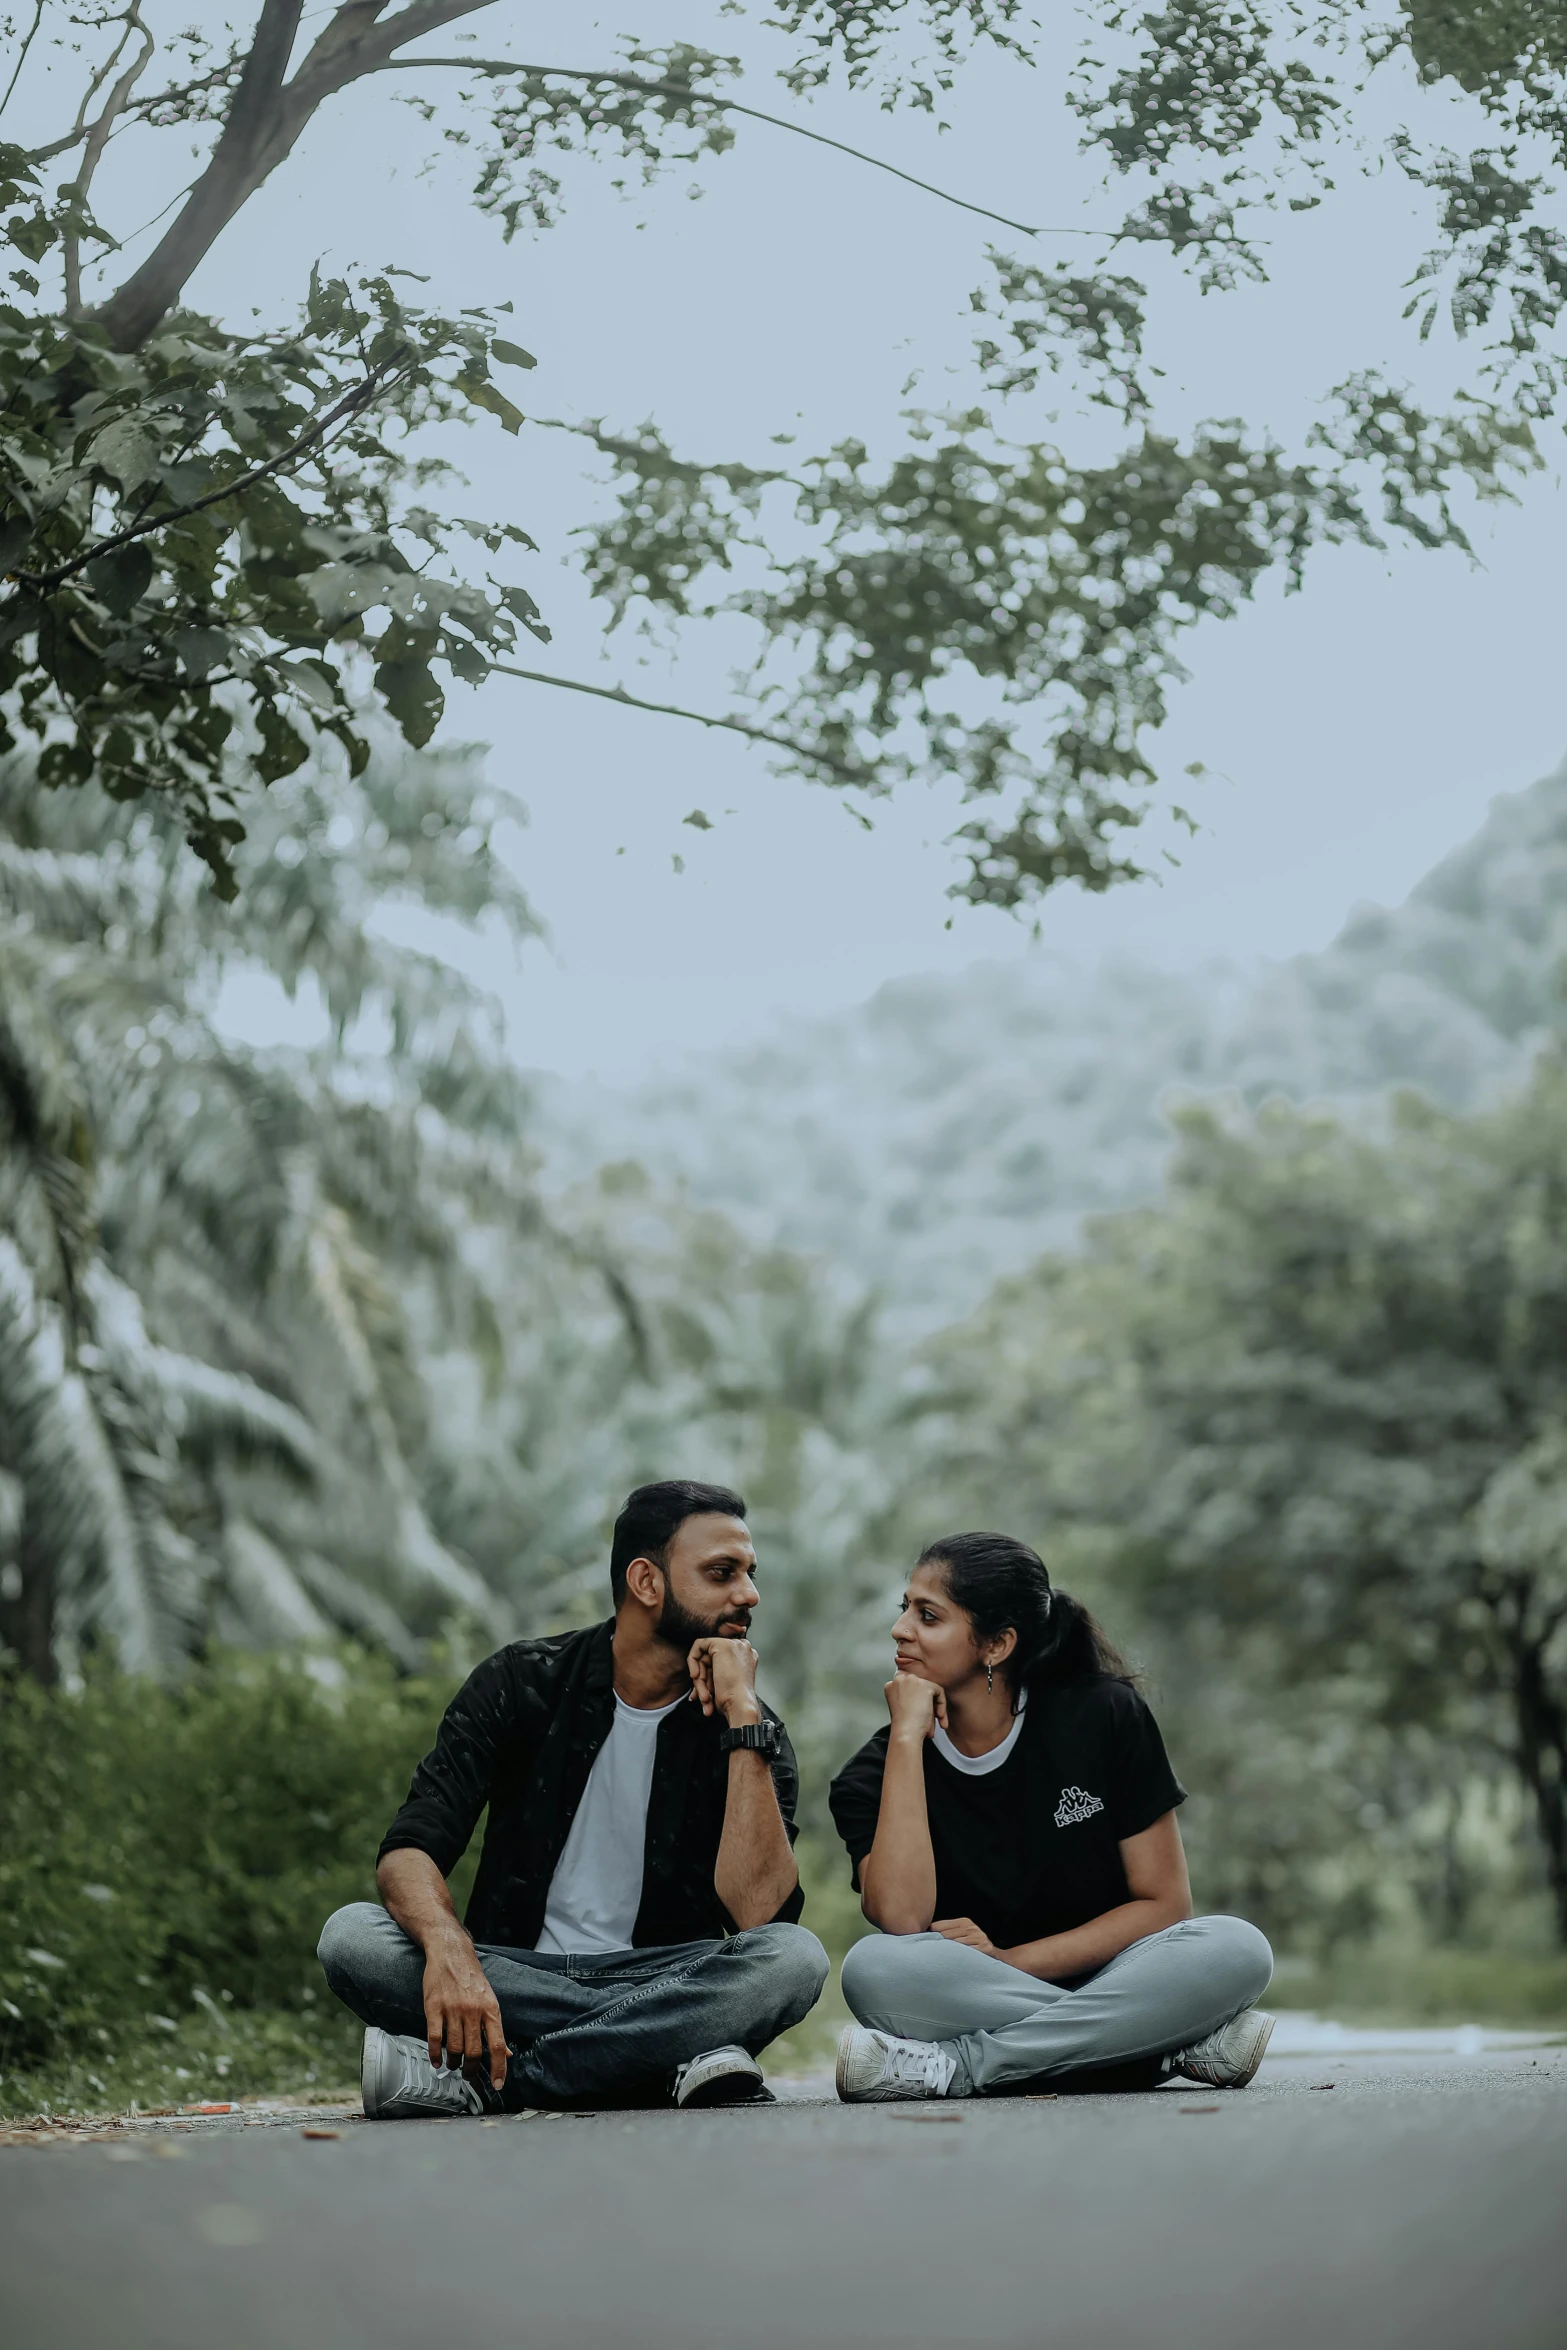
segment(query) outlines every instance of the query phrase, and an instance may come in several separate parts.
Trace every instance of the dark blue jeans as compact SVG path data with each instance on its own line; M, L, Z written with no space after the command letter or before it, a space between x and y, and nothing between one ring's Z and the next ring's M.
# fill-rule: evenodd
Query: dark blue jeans
M713 2048L737 2043L754 2055L811 2010L827 1977L829 1959L814 1935L797 1925L771 1923L725 1940L627 1950L605 1956L565 1955L478 1944L478 1958L497 1998L512 2056L505 2095L512 2106L637 2101L663 2094L677 2066ZM378 1904L355 1903L337 1911L324 1927L317 1952L331 1990L362 2021L395 2034L424 2038L423 1953Z

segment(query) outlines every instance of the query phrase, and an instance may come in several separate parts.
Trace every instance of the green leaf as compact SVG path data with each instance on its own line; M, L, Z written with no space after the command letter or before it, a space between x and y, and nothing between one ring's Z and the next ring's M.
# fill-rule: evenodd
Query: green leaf
M117 618L127 615L146 591L153 574L152 556L145 542L139 541L105 554L87 566L85 576L92 593Z
M496 415L508 433L516 434L525 418L522 412L487 380L465 375L458 379L458 388L472 404Z
M387 565L368 562L362 564L331 562L303 575L302 581L325 627L332 629L378 605L385 603L395 580L400 576Z
M231 656L231 641L223 630L199 627L177 629L172 632L170 640L186 672L193 680L200 682Z
M692 810L682 821L684 825L703 831L714 829L712 821L701 808Z
M261 750L253 756L255 767L263 782L270 784L283 778L301 766L309 754L309 746L273 703L261 702L256 706L255 717L261 737ZM192 844L203 857L207 854L193 834Z
M231 714L221 703L210 698L190 710L176 730L176 738L182 748L203 764L212 765L232 731L233 721Z
M535 357L518 345L503 338L494 338L490 345L490 354L495 361L531 371L537 364Z
M94 439L87 453L88 461L114 477L125 490L133 490L158 475L162 454L157 438L133 417L125 416L117 419Z
M7 573L16 566L30 544L34 526L30 518L24 514L10 516L0 526L0 573Z
M467 639L453 638L446 645L446 655L453 673L464 682L477 685L483 683L489 677L491 665L480 648Z
M444 710L444 696L426 661L407 659L384 663L375 671L375 685L407 741L416 748L423 747L431 738Z
M39 781L49 788L83 784L91 778L94 765L91 743L79 732L70 743L51 743L40 756L37 769Z
M312 659L280 664L278 675L286 680L317 710L324 714L336 710L336 677L327 665Z
M232 903L238 896L238 882L228 852L229 848L245 838L245 828L236 819L215 817L201 812L190 823L188 835L192 850L208 865L213 877L213 891L222 903Z
M4 225L6 241L29 260L39 262L57 240L60 232L58 225L40 210L30 217L20 216Z

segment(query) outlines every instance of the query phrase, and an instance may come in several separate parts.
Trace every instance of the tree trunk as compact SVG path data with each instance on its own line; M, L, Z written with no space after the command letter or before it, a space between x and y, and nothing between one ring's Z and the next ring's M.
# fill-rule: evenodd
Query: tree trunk
M21 1582L20 1594L0 1607L6 1641L27 1673L44 1686L54 1686L58 1676L53 1642L54 1590L53 1560L41 1545L24 1512L18 1551Z
M258 184L257 160L276 124L279 96L302 14L302 0L265 0L254 41L213 154L176 219L152 253L98 313L113 346L120 351L136 350L176 300L190 274Z
M494 4L494 0L417 0L384 23L386 0L343 0L289 82L284 80L303 11L303 0L264 0L255 38L216 147L181 210L155 249L96 314L114 348L125 353L139 348L181 296L187 280L232 219L289 153L324 100L384 65L396 49L449 22Z
M1546 1641L1529 1639L1520 1626L1508 1635L1518 1739L1518 1767L1534 1801L1559 1938L1567 1946L1567 1706L1551 1687L1545 1664Z

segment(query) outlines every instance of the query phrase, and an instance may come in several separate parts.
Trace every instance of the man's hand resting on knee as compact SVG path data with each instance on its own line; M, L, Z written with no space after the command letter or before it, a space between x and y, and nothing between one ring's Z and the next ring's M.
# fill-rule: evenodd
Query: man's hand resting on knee
M407 1847L387 1854L379 1864L376 1879L388 1912L424 1953L423 1997L431 2066L443 2063L487 2062L492 2086L499 2092L505 2082L509 2052L496 1995L483 1971L471 1939L455 1915L446 1883L432 1860L422 1851Z

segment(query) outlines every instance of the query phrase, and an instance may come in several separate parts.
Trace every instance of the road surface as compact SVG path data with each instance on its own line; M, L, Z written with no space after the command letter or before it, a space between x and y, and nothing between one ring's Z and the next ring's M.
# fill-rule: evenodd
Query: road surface
M1240 2095L1173 2088L1139 2096L840 2108L824 2082L797 2082L774 2109L368 2125L346 2112L125 2127L107 2137L0 2145L0 2338L9 2350L297 2350L421 2350L467 2343L545 2350L1038 2350L1557 2350L1567 2339L1567 2048L1545 2044L1504 2050L1282 2055Z

